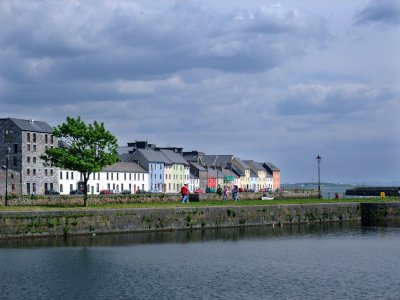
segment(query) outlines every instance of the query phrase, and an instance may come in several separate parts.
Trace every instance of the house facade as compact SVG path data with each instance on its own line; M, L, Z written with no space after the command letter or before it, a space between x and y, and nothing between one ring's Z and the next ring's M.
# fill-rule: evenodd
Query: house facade
M139 190L148 190L148 173L136 163L132 162L120 162L106 167L100 172L92 173L89 178L88 185L88 194L98 194L103 190L109 190L115 193L119 193L124 190L128 190L132 193L136 193ZM80 189L83 179L80 172L61 169L59 172L60 179L59 180L60 184L59 188L60 194L69 194L73 190Z
M19 194L36 194L40 195L44 194L46 190L57 190L59 185L58 176L58 168L51 166L45 166L43 160L39 157L44 154L46 149L50 147L57 147L57 140L53 135L53 128L45 122L32 120L27 120L12 118L0 119L0 145L1 161L3 161L9 151L9 159L8 168L20 174L20 183L16 192Z
M275 190L280 188L280 169L270 162L266 162L262 164L265 169L272 175L273 182L273 186L272 189Z

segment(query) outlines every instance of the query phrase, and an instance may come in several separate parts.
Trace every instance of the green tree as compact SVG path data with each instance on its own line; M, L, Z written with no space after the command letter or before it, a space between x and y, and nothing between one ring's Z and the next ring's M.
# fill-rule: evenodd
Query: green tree
M76 118L67 117L67 122L54 128L53 135L63 142L61 147L49 148L46 151L41 157L45 162L45 164L51 164L63 169L79 171L82 175L84 186L84 206L87 206L87 185L90 175L94 172L99 172L105 167L118 161L117 146L118 148L117 139L111 133L104 128L104 124L94 121L93 124L85 124L80 117Z

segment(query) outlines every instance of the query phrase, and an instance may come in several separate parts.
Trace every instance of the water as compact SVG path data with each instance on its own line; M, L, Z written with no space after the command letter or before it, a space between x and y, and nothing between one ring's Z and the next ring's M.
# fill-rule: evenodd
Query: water
M358 225L326 225L272 228L267 227L198 231L187 231L81 237L0 242L0 299L378 299L400 299L400 228L363 228Z

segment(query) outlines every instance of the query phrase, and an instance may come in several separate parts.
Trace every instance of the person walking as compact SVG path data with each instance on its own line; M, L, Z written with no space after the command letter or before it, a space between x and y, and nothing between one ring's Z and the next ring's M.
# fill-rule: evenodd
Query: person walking
M182 198L181 203L185 203L185 202L189 203L189 192L187 186L187 184L184 184L181 189Z
M238 187L239 186L235 185L232 192L232 196L234 201L236 202L240 200L239 196L239 192Z
M228 191L226 186L224 186L223 193L223 201L226 201L228 197L227 194Z

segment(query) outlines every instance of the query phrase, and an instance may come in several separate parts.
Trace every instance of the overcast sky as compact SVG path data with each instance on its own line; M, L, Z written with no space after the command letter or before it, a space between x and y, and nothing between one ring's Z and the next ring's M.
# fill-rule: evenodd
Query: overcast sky
M118 138L120 146L139 139L160 145L183 147L186 151L198 150L211 154L232 154L241 158L272 162L281 168L282 183L308 182L317 179L316 155L321 155L321 181L340 182L400 181L400 2L396 0L304 1L300 0L274 1L261 0L157 1L64 1L0 0L0 118L11 117L46 121L53 126L63 123L67 116L81 116L85 122L100 121Z

